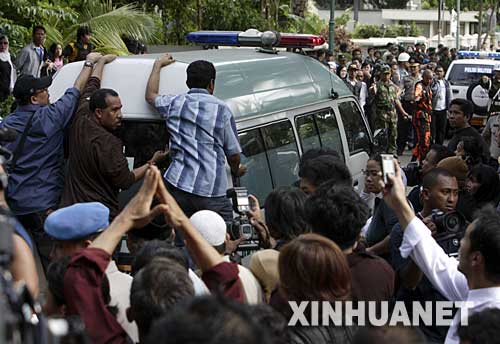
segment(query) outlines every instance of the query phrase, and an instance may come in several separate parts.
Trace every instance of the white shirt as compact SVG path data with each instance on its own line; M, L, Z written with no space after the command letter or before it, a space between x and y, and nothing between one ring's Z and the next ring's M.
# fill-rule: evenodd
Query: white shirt
M133 279L130 275L120 272L117 267L115 261L111 260L105 272L109 282L111 300L110 305L118 307L117 321L133 341L135 343L139 343L138 330L135 322L129 322L126 315L126 311L130 306L130 292Z
M455 258L449 257L431 236L431 232L419 218L415 217L410 223L404 232L403 241L400 247L400 252L403 258L410 256L419 267L436 289L446 298L451 301L468 301L468 315L476 313L487 308L500 308L500 287L476 289L470 290L468 286L466 278L458 269L458 262ZM460 310L455 316L449 329L446 337L445 344L459 344L459 339L456 333L460 320Z
M359 99L361 107L363 110L364 112L364 106L365 106L368 95L368 91L367 86L365 82L361 82L361 86L360 95Z
M238 265L239 273L239 277L242 284L244 290L246 303L251 304L257 304L265 302L264 294L260 283L249 269L241 265ZM230 256L224 256L224 261L230 262Z
M437 101L435 106L435 110L437 111L441 111L446 109L446 88L444 80L438 80L439 86L439 93L437 96Z
M192 282L195 294L197 296L209 295L211 293L210 292L205 284L196 274L193 270L189 269L188 272L190 278Z

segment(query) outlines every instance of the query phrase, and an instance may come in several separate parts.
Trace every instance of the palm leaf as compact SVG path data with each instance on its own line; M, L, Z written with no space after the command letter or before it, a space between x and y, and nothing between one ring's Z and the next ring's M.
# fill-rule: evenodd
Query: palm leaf
M113 37L129 36L142 41L148 41L152 39L155 31L155 24L153 18L149 15L145 13L136 5L132 4L128 4L117 8L113 7L111 0L94 0L88 2L86 8L81 15L77 25L72 26L65 34L65 43L75 40L77 28L81 25L87 25L91 27L93 31L93 39L97 46L99 46L99 42L103 42L110 39L105 37L101 37L101 35Z
M115 32L102 32L98 29L93 31L93 40L96 45L96 51L100 52L103 54L114 54L120 56L124 56L129 55L128 49L121 38L120 35Z

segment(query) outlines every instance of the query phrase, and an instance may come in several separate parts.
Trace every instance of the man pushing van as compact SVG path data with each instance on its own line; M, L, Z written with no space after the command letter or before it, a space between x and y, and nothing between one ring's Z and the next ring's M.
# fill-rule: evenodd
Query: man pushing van
M239 177L245 173L246 168L240 164L240 156L241 150L238 138L234 117L228 106L213 95L216 77L216 71L214 65L210 62L201 60L192 62L187 69L187 85L190 90L186 94L176 95L159 95L159 82L161 69L175 62L170 54L166 54L154 62L147 86L145 95L147 102L156 108L165 120L167 129L170 135L170 147L171 163L164 176L167 186L188 217L200 210L211 210L220 214L227 222L232 221L233 216L231 203L226 196L227 182L225 170L225 157L226 157L233 175Z

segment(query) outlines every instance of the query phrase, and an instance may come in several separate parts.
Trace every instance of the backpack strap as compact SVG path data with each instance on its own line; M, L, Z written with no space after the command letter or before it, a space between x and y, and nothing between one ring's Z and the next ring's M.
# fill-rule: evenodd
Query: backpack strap
M23 149L29 132L31 128L34 116L36 112L32 112L27 122L18 145L16 147L12 155L12 159L11 160L9 169L11 173L13 172L15 168L20 155Z

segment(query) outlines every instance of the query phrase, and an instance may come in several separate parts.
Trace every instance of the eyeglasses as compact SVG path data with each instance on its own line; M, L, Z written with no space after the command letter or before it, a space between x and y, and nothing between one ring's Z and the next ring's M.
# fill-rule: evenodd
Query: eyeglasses
M364 170L363 168L362 173L364 176L379 177L383 176L381 171L368 170Z
M4 42L0 42L0 45L9 45L9 42L8 42L2 41Z

